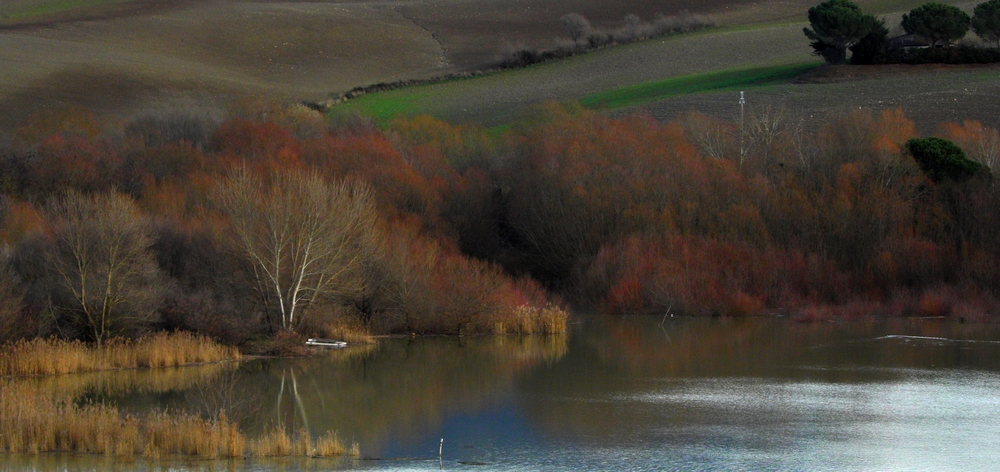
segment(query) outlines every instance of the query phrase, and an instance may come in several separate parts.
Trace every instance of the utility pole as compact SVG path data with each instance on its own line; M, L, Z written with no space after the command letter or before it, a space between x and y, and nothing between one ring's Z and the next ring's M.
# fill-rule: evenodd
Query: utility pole
M744 91L740 91L739 106L740 104L740 135L739 139L740 143L740 158L739 162L741 170L742 169L742 165L745 158L746 150L744 146L744 137L745 133L744 128L744 116L745 100Z

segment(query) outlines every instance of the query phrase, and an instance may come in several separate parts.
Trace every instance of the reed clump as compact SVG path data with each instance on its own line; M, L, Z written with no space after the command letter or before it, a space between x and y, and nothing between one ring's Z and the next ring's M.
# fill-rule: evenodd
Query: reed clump
M337 317L326 324L322 330L324 337L347 342L349 344L371 344L375 343L375 339L370 330L360 320L343 317Z
M121 415L116 407L104 405L77 405L69 398L60 399L39 392L22 381L4 381L0 386L0 452L35 454L49 452L69 452L104 455L125 458L138 455L154 458L169 456L186 456L210 458L278 457L295 455L328 457L349 454L356 457L360 455L357 443L347 450L336 433L328 433L314 441L307 431L301 430L293 437L279 427L258 438L250 441L222 411L215 418L207 419L192 414L160 412L144 417Z
M125 456L133 456L140 443L139 423L134 417L121 417L116 408L103 405L76 406L68 399L58 400L38 394L26 386L17 382L0 385L0 451L34 453L58 451Z
M221 345L206 337L184 332L159 333L134 341L122 339L116 339L98 346L76 341L69 341L55 338L23 340L0 347L0 376L39 376L129 368L178 366L200 363L239 359L241 353L234 347Z
M214 362L222 360L236 360L240 358L240 351L235 347L222 345L206 337L184 332L171 333L161 332L136 342L134 346L135 362L138 367L162 367L179 366L198 363Z
M497 334L517 334L521 335L542 334L562 334L566 332L569 315L566 310L556 305L549 304L541 308L525 305L520 306L509 315L494 323L493 332Z
M250 451L253 456L260 457L274 457L289 456L292 449L292 442L283 428L274 428L260 437L252 441L250 445Z
M317 439L314 455L318 457L331 457L345 455L348 451L345 450L345 446L339 437L337 432L331 431ZM360 455L358 451L356 442L351 449L352 456L356 457Z
M249 448L250 455L256 457L280 457L293 456L316 457L334 457L346 455L353 457L360 457L360 450L357 443L353 443L349 450L340 438L337 432L331 431L314 440L305 429L300 429L294 437L288 434L285 429L280 427L272 429L260 437L251 441Z
M212 458L236 458L243 457L246 449L246 438L239 430L237 425L229 421L223 412L214 420L207 420L197 416L184 413L180 414L157 413L149 417L143 426L144 440L143 455L158 457L166 455L179 455Z

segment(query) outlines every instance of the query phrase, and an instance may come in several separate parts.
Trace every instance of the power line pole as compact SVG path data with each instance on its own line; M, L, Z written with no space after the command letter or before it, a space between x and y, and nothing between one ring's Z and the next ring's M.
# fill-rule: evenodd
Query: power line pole
M746 150L744 146L744 137L745 133L744 128L744 116L745 100L744 91L740 91L739 106L740 104L740 138L739 136L740 144L740 156L739 165L742 170L742 165L745 158Z

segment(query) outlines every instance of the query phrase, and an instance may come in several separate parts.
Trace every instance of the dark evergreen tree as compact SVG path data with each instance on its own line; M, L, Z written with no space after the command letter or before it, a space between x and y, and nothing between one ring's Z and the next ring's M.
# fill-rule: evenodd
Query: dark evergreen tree
M931 41L932 47L939 44L948 45L952 42L961 39L968 32L971 19L966 13L957 7L931 2L911 10L908 14L904 14L901 24L906 32L923 37Z
M852 53L851 64L875 64L882 63L885 57L885 53L889 45L889 31L883 19L879 19L876 24L869 33L850 48Z
M951 141L935 137L910 139L906 144L907 151L912 155L924 173L935 183L940 183L948 181L958 183L966 181L978 175L988 175L989 171L982 165L967 158L962 150Z
M804 28L805 35L812 41L811 45L818 55L822 56L828 62L834 64L842 64L846 62L846 53L847 49L869 34L879 21L873 16L864 14L857 5L849 0L830 0L809 9L808 16L811 28Z
M971 21L971 27L975 34L984 40L994 43L1000 49L1000 0L990 0L976 6Z

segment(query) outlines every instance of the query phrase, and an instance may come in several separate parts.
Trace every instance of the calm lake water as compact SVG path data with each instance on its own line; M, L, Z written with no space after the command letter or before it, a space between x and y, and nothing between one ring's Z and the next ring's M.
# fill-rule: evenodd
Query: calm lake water
M881 323L796 323L785 320L738 320L580 317L567 337L439 337L384 340L376 347L333 352L318 358L256 360L234 365L140 373L60 377L52 388L77 388L82 398L115 402L125 411L143 412L158 408L212 411L222 407L251 431L279 423L295 430L303 426L317 436L334 429L348 442L359 442L364 460L301 460L224 463L170 462L171 469L230 468L256 470L396 469L400 470L746 470L996 470L1000 464L1000 326L961 324L936 320L897 320ZM33 457L0 456L12 468L100 469L109 466L108 459L61 455ZM120 466L127 469L168 466L138 462ZM438 450L443 437L443 457L439 464Z

